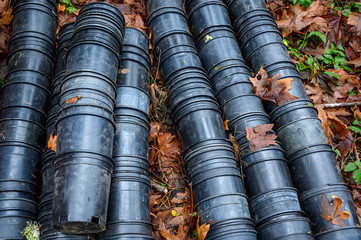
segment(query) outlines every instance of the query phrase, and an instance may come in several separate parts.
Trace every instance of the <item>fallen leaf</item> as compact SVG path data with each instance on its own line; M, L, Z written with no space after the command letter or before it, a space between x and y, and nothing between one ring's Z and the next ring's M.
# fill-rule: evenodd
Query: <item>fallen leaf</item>
M68 99L66 101L67 104L71 104L75 103L80 99L82 98L82 95L78 95L78 96Z
M332 201L331 199L330 201L325 194L323 192L320 205L323 211L319 216L329 222L330 221L335 225L342 227L346 226L343 220L347 220L350 216L348 210L341 211L342 206L343 202L341 199L334 195L330 196L333 201L333 203L329 203Z
M247 127L246 128L246 137L249 142L249 150L252 151L263 148L268 147L271 145L276 145L275 139L277 138L276 134L272 133L268 133L272 130L274 124L268 124L262 125L258 124L258 126L254 127L253 130Z
M223 123L224 128L227 132L229 129L229 128L228 124L229 120L224 120Z
M299 98L292 95L288 92L291 88L291 84L294 79L288 78L282 79L278 79L280 74L278 74L271 78L267 77L267 72L261 67L258 73L254 78L249 78L254 86L254 89L258 96L260 96L262 100L265 100L273 102L278 105L281 105L290 101L298 99Z
M54 137L54 133L53 131L49 138L48 143L48 149L52 150L52 151L56 152L56 146L57 138L56 134Z
M354 12L348 16L347 24L353 26L349 30L357 36L361 36L361 14L356 12Z
M130 70L125 68L123 70L122 68L120 72L123 74L126 74L130 72Z
M11 22L13 18L12 12L12 8L10 8L7 10L2 12L1 14L0 21L0 25L9 25Z
M349 152L353 150L354 140L354 139L351 132L349 132L344 140L340 141L337 143L332 144L333 147L339 149L341 156L341 158L343 158L347 156Z
M172 133L166 132L168 133L161 133L158 135L158 139L159 153L163 155L172 158L176 158L179 156L181 147L180 144L176 138L176 136L171 134Z
M209 222L205 223L200 226L199 225L199 218L198 216L197 224L197 228L198 240L205 240L205 239L210 228L211 223L212 223L214 222Z

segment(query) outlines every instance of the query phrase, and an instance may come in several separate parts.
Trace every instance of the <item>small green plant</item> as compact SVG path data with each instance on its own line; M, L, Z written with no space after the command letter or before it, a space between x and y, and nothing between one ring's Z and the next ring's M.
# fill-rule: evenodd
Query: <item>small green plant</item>
M77 10L77 8L75 8L71 1L72 0L60 0L60 2L64 4L68 12L68 14L72 14L71 13Z
M303 6L307 8L312 4L312 0L292 0L293 5L296 5L294 4L298 3Z
M361 162L359 161L355 161L353 162L349 162L346 166L344 170L346 172L353 172L352 176L355 181L358 187L359 183L360 185L361 179Z
M339 11L341 11L342 14L347 17L351 14L352 14L352 11L357 11L361 13L361 3L360 3L356 1L352 2L353 1L348 1L341 4L340 5L337 1L333 1L330 6L335 12L336 13Z
M346 61L346 57L344 53L344 49L341 44L337 45L333 42L332 42L329 49L326 49L322 56L317 58L319 60L323 62L323 66L326 67L338 69L338 68L342 68L347 71L353 71L347 66Z
M361 180L361 162L357 160L358 161L353 161L353 159L351 163L350 161L346 166L344 170L346 172L353 172L352 176L358 186L360 184ZM351 121L351 126L346 127L351 131L354 132L356 141L355 139L354 145L358 140L358 136L361 136L361 128L359 124L361 122L356 118L352 123Z
M40 229L42 226L42 224L38 223L35 221L29 221L31 222L27 222L27 226L25 227L21 233L21 235L27 239L28 240L40 240L40 236L41 234Z

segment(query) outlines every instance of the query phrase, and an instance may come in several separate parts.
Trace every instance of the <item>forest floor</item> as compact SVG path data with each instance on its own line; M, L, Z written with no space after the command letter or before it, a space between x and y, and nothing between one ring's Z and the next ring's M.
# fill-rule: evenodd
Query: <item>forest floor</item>
M360 160L361 138L361 113L359 107L361 103L360 77L361 73L361 5L359 1L323 0L267 0L268 6L276 20L284 38L285 43L294 62L297 66L302 76L307 93L318 109L320 118L328 140L335 150L344 179L352 193L360 220L361 218L361 164ZM152 189L151 194L151 217L154 227L153 233L156 238L169 240L204 239L208 226L198 226L197 221L197 214L193 208L192 189L183 171L182 160L182 150L175 131L167 104L167 94L158 71L156 59L152 55L152 81L150 92L152 103L150 111L152 120L151 126L149 159L151 164ZM144 0L103 0L117 6L124 15L128 26L136 27L142 30L150 37L150 31L145 25L147 14L144 4ZM8 53L8 45L11 34L11 22L12 18L9 0L0 0L0 81L2 86L7 72L6 58ZM67 22L74 21L83 5L97 0L58 0L58 16L59 28ZM152 47L150 43L150 52Z

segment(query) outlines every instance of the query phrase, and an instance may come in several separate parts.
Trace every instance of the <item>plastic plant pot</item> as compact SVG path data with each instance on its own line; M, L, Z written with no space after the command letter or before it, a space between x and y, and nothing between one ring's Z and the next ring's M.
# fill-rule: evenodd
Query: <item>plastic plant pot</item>
M112 120L113 116L111 112L106 111L105 109L93 106L86 106L78 105L62 109L58 116L58 120L56 124L57 134L57 151L60 155L61 153L84 152L88 152L95 153L108 158L111 158L112 154L112 146L114 130L114 123Z
M181 33L174 33L159 39L156 48L153 49L154 53L157 58L161 57L167 50L175 46L181 46L179 45L188 46L194 46L194 44L192 36L188 33L189 34Z
M202 32L202 33L195 41L196 46L199 51L201 51L206 44L213 40L221 37L230 38L235 38L235 35L232 29L233 28L225 27L213 27L209 29Z
M295 185L301 193L305 192L324 185L342 183L342 178L340 169L336 160L335 153L328 144L319 144L321 145L308 146L305 148L296 152L292 155L288 157L289 161L289 167L292 175L293 181ZM320 173L319 169L323 169ZM316 171L318 174L315 175Z
M267 192L263 192L257 196L250 198L249 202L250 206L250 210L252 214L253 218L257 224L262 221L266 221L270 218L278 214L284 213L297 212L302 213L300 205L298 198L297 190L293 188L284 188L282 189L278 189Z
M245 183L247 191L248 196L251 197L275 189L289 187L293 187L292 180L289 172L287 166L287 162L281 158L282 159L270 160L258 160L259 162L253 164L245 162L244 164ZM269 185L261 185L266 182ZM270 155L272 151L269 150Z
M35 216L31 217L27 216L23 216L19 215L19 216L14 215L12 216L0 216L0 230L4 239L23 239L23 235L22 237L21 232L26 226L28 221L36 220Z
M53 222L54 228L62 232L70 234L97 233L105 230L109 193L111 176L111 172L107 169L91 164L71 164L57 167L55 164L54 185L54 205ZM96 181L89 181L89 179L96 179Z
M67 58L67 73L72 73L80 71L86 71L95 72L99 74L103 75L111 79L116 79L116 75L119 65L119 60L116 53L105 45L99 42L92 41L91 43L82 43L74 44L68 49Z
M55 51L54 44L50 44L49 42L36 37L23 37L25 38L21 38L11 39L9 46L9 52L21 52L24 50L35 50L43 53L48 56L52 57L55 55Z
M54 58L43 54L42 52L34 50L22 50L21 52L17 52L11 53L8 57L8 64L10 71L21 69L31 70L39 72L51 78L52 76L54 65Z
M211 219L214 219L215 222L219 222L237 218L244 218L251 219L248 211L244 210L244 206L248 206L247 198L244 194L238 193L223 193L222 196L217 196L210 198L204 199L197 204L195 208L198 213L200 217L200 223L205 223ZM233 209L233 211L229 210Z
M258 238L267 240L276 239L296 239L311 240L314 238L310 232L310 224L309 220L303 217L295 216L291 216L294 214L287 214L287 219L280 219L276 217L267 223L262 225L257 228L258 234Z
M123 24L124 25L125 24L125 20L123 15L117 8L110 4L101 2L93 2L89 4L87 4L81 9L80 16L85 15L89 13L101 13L105 14L110 18L114 19L118 22Z
M203 65L206 71L208 72L212 69L218 67L216 66L221 66L221 63L227 60L236 59L242 60L243 59L237 44L237 40L235 38L221 37L223 38L212 39L214 40L210 41L204 45L200 52L200 58L203 59L209 59L209 61L203 61ZM237 46L236 48L232 49L225 49L225 46ZM221 52L224 54L219 54Z
M321 122L318 118L309 118L307 119L302 119L290 123L285 125L277 130L277 134L281 142L282 142L284 151L287 158L294 153L300 150L305 148L305 143L310 146L321 144L328 144L322 127Z
M55 42L55 35L57 26L56 15L56 8L53 6L45 6L40 3L40 1L33 1L25 4L19 5L14 6L12 14L14 15L13 26L13 34L28 32L36 32L45 35L50 41Z
M339 183L341 184L330 184L317 188L315 188L307 192L304 192L300 197L301 206L306 213L311 222L311 227L315 235L326 231L340 229L342 229L337 225L329 223L323 218L320 215L323 211L321 203L321 200L324 194L330 204L334 201L333 197L337 197L341 199L343 204L342 205L341 211L347 210L349 214L349 218L343 221L346 227L354 227L359 224L358 218L355 209L350 191L347 188L346 184ZM345 234L348 232L346 230Z
M197 1L187 1L186 6L186 10L187 8L189 22L192 28L196 39L203 31L207 30L209 26L215 27L222 26L226 26L231 28L231 24L228 13L228 10L225 4L220 1L204 1L201 0ZM218 6L223 6L221 7Z
M151 14L159 9L164 8L175 8L182 9L183 7L183 3L179 1L169 0L147 0L146 3L147 10L149 15L151 15Z
M359 240L360 238L361 231L359 226L353 226L349 227L344 227L337 229L327 231L327 230L317 234L315 234L315 239L319 240L334 239L341 239L347 236L347 239L354 240Z
M114 138L114 145L113 156L135 156L147 158L148 154L148 150L147 150L149 135L148 129L141 126L130 123L119 123L121 124L116 123L117 129Z

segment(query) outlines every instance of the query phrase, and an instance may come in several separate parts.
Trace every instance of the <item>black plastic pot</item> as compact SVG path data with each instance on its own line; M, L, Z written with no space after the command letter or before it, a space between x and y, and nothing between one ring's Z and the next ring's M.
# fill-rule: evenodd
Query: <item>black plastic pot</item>
M328 222L323 218L320 215L323 211L321 204L321 200L324 193L330 205L334 201L332 196L335 196L341 199L343 204L342 205L341 211L347 210L349 214L349 218L344 221L345 225L347 226L344 233L347 234L347 227L353 227L359 224L358 218L355 209L350 191L347 188L346 184L338 183L340 184L331 184L325 185L319 188L314 188L311 190L300 195L300 200L303 208L311 222L311 226L315 235L323 232L333 230L344 229L336 225ZM331 236L334 234L325 234L325 236ZM361 234L361 228L357 231ZM354 228L351 233L355 231Z
M246 177L245 179L245 183L248 196L251 198L262 193L265 193L275 189L285 188L289 187L293 187L291 178L290 173L287 167L287 162L284 157L282 149L278 146L269 146L271 147L264 148L254 151L253 151L241 156L242 159L243 171Z
M154 53L157 58L161 57L167 50L175 46L194 46L194 44L192 36L188 33L173 33L159 39L156 46L153 50L154 50Z
M261 239L271 240L274 239L284 239L311 240L314 238L310 232L310 221L301 215L295 217L293 213L289 214L284 214L279 216L275 216L273 219L262 225L257 228L258 232L258 238Z
M292 155L288 157L290 169L293 179L295 185L301 193L305 192L323 185L342 183L342 178L338 164L335 157L335 153L328 144L322 144L320 145L308 146L305 148L296 152ZM319 172L319 174L314 174L315 170ZM318 171L318 169L322 169L322 171Z
M49 4L48 1L29 1L20 3L20 1L17 1L21 4L15 4L13 10L12 14L14 15L13 24L13 34L21 33L26 32L36 32L44 35L48 38L50 42L54 42L57 24L56 17L56 8L53 4Z
M71 38L74 30L75 22L70 22L72 23L66 23L59 31L59 36L57 52L56 69L57 74L66 70L66 57L67 51L70 46L71 42Z
M81 72L85 71L90 72L95 72L100 75L106 76L110 79L116 79L116 74L118 70L119 64L119 59L116 52L108 47L104 43L98 42L93 41L91 42L85 42L74 44L68 49L67 58L67 74L77 72Z
M138 109L138 110L143 112L146 114L148 114L150 102L150 98L147 92L137 88L124 86L122 87L118 87L118 91L117 92L118 96L116 100L116 103L115 108L122 107L128 107Z
M210 27L218 27L222 26L231 27L231 23L228 14L228 10L225 4L220 1L214 0L216 1L209 1L200 0L196 1L186 1L186 9L188 14L188 18L189 22L192 27L192 31L196 38Z
M307 146L311 146L321 144L328 144L322 127L321 122L318 118L308 118L306 119L301 119L297 121L294 121L290 123L285 125L277 130L277 134L281 142L282 142L286 157L289 158L289 156L300 150L305 148Z
M108 169L99 165L95 165L95 162L101 162L98 160L91 162L89 154L84 154L85 158L77 157L75 162L66 163L64 157L60 156L56 158L54 180L54 195L53 222L54 228L62 232L66 232L72 234L97 233L105 230L110 185L111 173ZM90 181L89 175L95 181ZM85 163L81 163L83 159ZM70 156L69 160L73 159Z
M207 240L223 239L232 240L239 239L239 238L247 240L255 239L257 235L257 233L253 228L254 223L249 219L245 218L246 219L239 218L241 219L233 219L211 224L211 228L209 232L207 234Z

